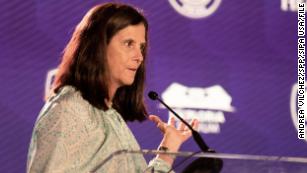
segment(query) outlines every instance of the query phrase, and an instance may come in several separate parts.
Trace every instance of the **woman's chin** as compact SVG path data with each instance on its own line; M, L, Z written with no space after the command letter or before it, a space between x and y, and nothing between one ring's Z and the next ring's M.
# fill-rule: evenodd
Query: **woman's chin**
M128 86L132 85L134 81L134 79L130 80L128 80L124 81L123 85Z

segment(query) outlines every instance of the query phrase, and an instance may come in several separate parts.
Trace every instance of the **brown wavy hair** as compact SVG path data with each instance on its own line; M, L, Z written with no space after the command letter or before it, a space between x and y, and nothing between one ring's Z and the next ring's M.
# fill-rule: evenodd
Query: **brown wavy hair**
M145 63L147 51L147 41L148 23L145 17L137 10L133 7L128 5L115 3L107 3L105 4L98 5L90 9L75 29L71 39L64 50L63 57L53 84L53 92L58 93L60 88L66 85L69 85L74 87L81 92L83 98L98 109L107 110L108 108L104 100L109 98L108 93L108 84L107 77L109 73L106 69L107 61L106 54L107 46L114 35L122 29L130 25L144 24L146 33L145 38L146 44L143 53L144 60L138 69L133 84L129 86L123 86L117 89L113 99L113 106L123 117L127 121L132 121L136 120L143 121L146 117L147 113L143 97L145 78Z

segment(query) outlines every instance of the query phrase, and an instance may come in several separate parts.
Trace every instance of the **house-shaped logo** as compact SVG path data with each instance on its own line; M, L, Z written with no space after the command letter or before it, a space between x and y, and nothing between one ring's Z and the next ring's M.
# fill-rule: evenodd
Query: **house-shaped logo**
M211 86L206 88L196 87L188 87L178 83L172 83L162 94L162 98L169 106L173 108L185 119L189 120L193 118L197 118L200 122L200 132L207 133L219 133L221 124L225 123L224 112L234 112L235 108L231 105L232 99L231 97L222 86L218 85ZM159 106L163 107L162 105Z

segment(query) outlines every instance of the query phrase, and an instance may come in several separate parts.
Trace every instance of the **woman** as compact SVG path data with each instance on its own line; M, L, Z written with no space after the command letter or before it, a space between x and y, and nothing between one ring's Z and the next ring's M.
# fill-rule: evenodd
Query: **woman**
M157 124L158 128L162 131L164 136L159 147L174 152L178 151L181 144L192 135L182 123L177 130L174 125L174 119L171 119L169 124L162 122L158 117L153 115L147 116L143 98L145 74L145 64L147 48L147 40L148 24L143 15L131 6L121 4L107 3L92 8L77 26L70 41L65 49L53 87L53 95L48 99L39 116L35 125L28 154L27 172L92 172L107 157L116 151L124 149L133 150L141 149L124 121L142 121L148 118ZM153 167L155 171L169 171L173 162L173 158L166 155L159 155L147 165L144 158L140 155L126 157L114 158L95 172L142 172L147 166ZM199 123L193 120L192 125L196 129Z

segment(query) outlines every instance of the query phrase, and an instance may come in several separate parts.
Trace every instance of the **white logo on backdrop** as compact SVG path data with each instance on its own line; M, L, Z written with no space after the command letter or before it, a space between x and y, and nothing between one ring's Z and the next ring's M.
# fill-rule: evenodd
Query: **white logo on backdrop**
M185 119L190 120L196 117L200 122L199 131L203 133L220 133L220 125L225 123L225 119L224 112L234 112L235 108L231 106L232 99L228 93L219 85L212 86L207 88L191 87L187 87L178 83L172 83L162 94L163 100L167 103L179 114ZM178 123L180 121L175 121Z
M298 131L298 119L297 114L298 110L297 103L297 98L298 98L297 96L298 86L296 82L292 87L290 98L290 109L292 122L295 127L296 131ZM307 127L306 124L307 126L306 121L307 123L307 118L305 118L305 128L306 127ZM307 110L307 108L306 101L304 107L305 106L304 110ZM306 128L306 133L304 134L307 134L307 128ZM307 138L303 139L306 141L307 141ZM305 94L306 92L306 87L305 89ZM306 111L305 113L305 117L306 117ZM306 100L306 98L304 99Z
M174 9L180 14L187 17L192 18L203 18L209 16L215 12L221 3L221 0L169 0L169 2Z
M47 74L45 84L45 97L46 99L48 95L49 96L53 81L55 76L57 72L57 69L52 69L48 71Z
M281 2L280 6L282 11L286 11L297 12L298 8L297 9L297 5L299 2L306 3L307 1L305 0L281 0Z

